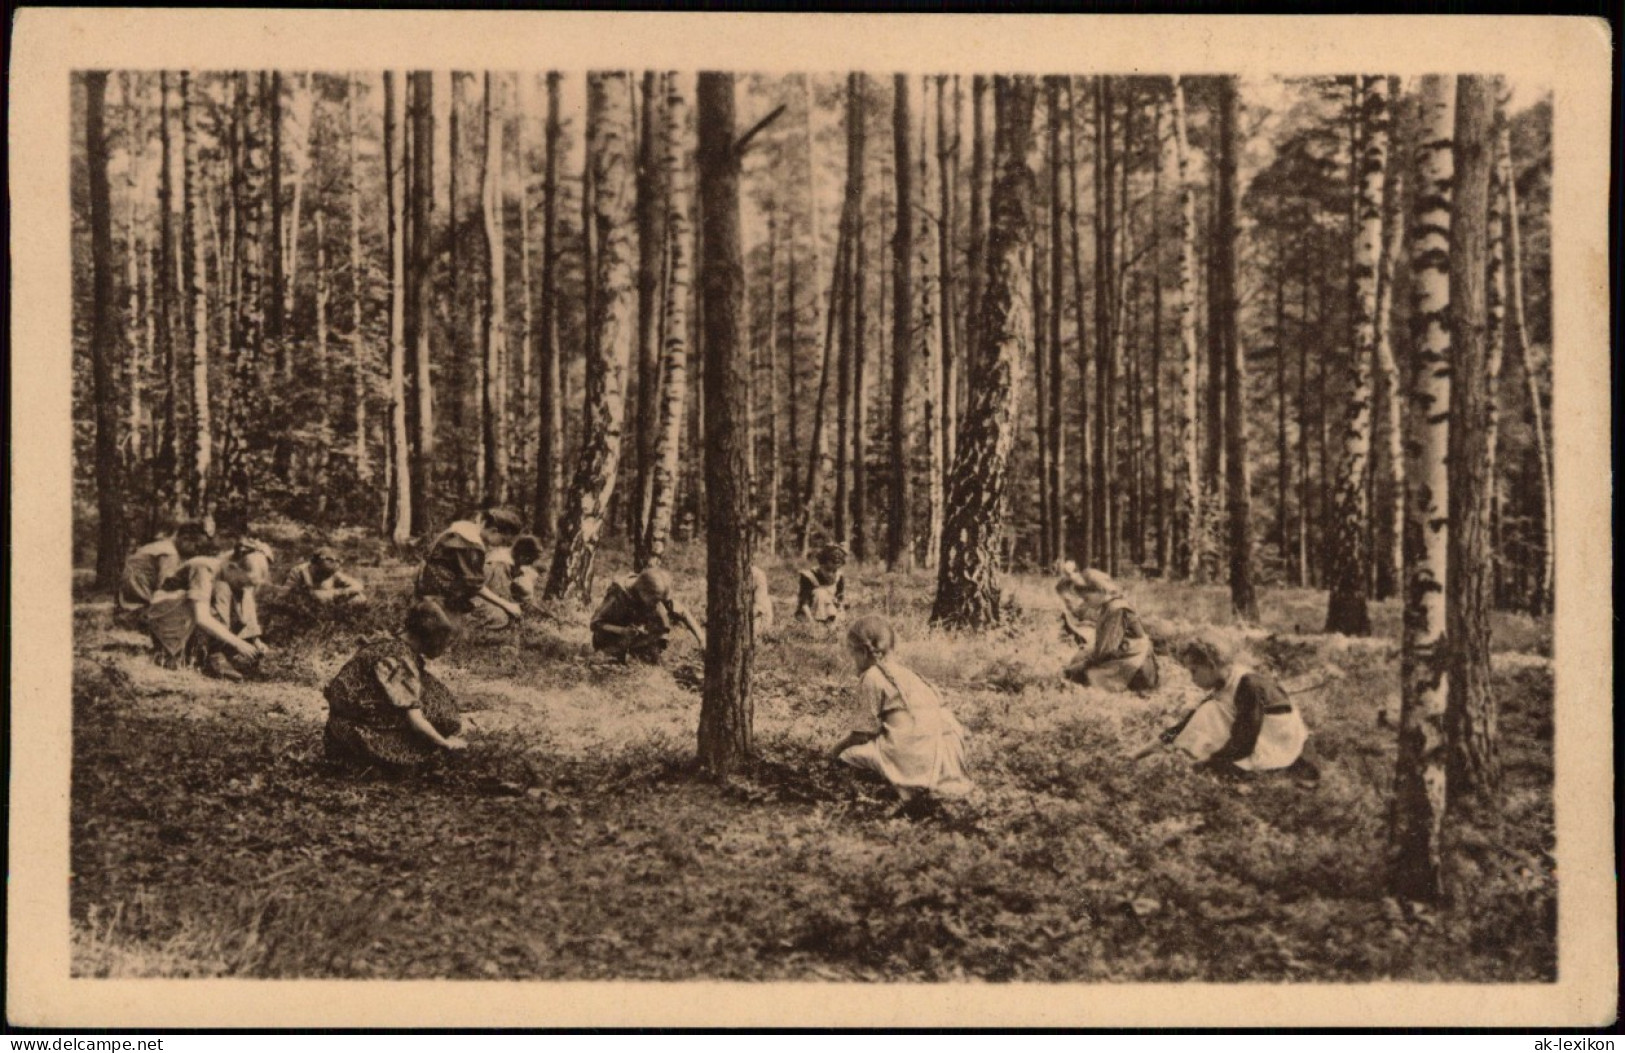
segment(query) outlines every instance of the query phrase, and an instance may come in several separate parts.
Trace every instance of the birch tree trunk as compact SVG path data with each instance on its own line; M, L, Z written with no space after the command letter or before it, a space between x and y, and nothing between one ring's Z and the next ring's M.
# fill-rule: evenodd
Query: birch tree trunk
M560 494L563 456L563 424L558 312L558 170L561 131L559 114L561 74L554 72L547 73L547 107L543 188L543 233L541 292L538 433L533 529L550 541L555 535Z
M1499 785L1497 710L1490 687L1489 612L1489 516L1492 479L1488 476L1491 402L1494 396L1486 336L1486 285L1490 183L1493 154L1494 85L1489 77L1463 74L1457 81L1454 145L1454 204L1450 246L1450 280L1452 375L1450 394L1450 483L1448 509L1451 524L1447 584L1447 636L1450 642L1450 685L1445 727L1450 741L1449 782L1451 795L1479 794L1487 798Z
M664 159L659 140L661 126L659 75L653 71L643 72L641 90L642 119L639 138L637 188L638 265L637 281L638 325L636 443L636 489L628 503L632 538L646 537L651 476L657 441L660 299L660 286L665 255L661 179Z
M1326 631L1361 636L1371 633L1368 605L1369 517L1368 482L1373 394L1371 368L1378 342L1378 266L1381 255L1388 140L1388 87L1386 77L1367 75L1358 77L1354 104L1357 131L1352 173L1355 186L1350 316L1352 324L1348 375L1349 392L1335 486L1329 552L1330 591Z
M331 444L331 424L329 387L330 369L328 343L328 321L329 291L326 255L324 213L318 209L314 214L315 238L314 269L315 351L317 379L317 444L312 460L312 485L316 492L318 521L326 518L330 493L327 481L328 452Z
M1393 345L1392 308L1394 277L1400 263L1405 234L1405 222L1402 208L1405 164L1399 156L1397 141L1389 152L1389 174L1384 196L1382 232L1383 242L1379 265L1376 316L1376 363L1384 394L1387 456L1390 490L1386 529L1388 548L1377 578L1377 597L1382 600L1397 594L1404 579L1405 464L1402 380ZM1398 77L1389 77L1388 88L1391 106L1398 104Z
M1501 507L1499 432L1500 428L1500 381L1505 355L1507 325L1506 234L1506 186L1512 175L1509 163L1503 164L1499 141L1508 136L1506 82L1498 76L1491 81L1495 94L1491 147L1491 173L1488 208L1484 393L1484 514L1489 535L1486 550L1487 561L1484 600L1486 621L1499 593L1501 549L1496 543Z
M360 75L350 74L347 78L346 106L348 150L349 271L351 284L351 337L354 414L353 455L356 476L359 483L369 482L371 471L367 433L367 353L363 327L363 300L365 289L360 233L362 220L359 195L360 173L357 146L359 137L358 102Z
M1246 358L1237 333L1238 307L1236 244L1237 166L1239 147L1237 77L1225 76L1220 80L1218 172L1218 221L1215 242L1217 288L1212 292L1218 299L1220 335L1228 362L1225 372L1226 497L1229 531L1231 608L1240 622L1257 622L1258 608L1253 583L1253 548L1251 522L1249 465L1247 455L1245 393Z
M185 104L173 102L171 73L159 72L159 115L160 155L157 252L155 290L155 338L163 376L162 423L155 466L158 477L156 488L164 495L164 503L175 512L189 502L179 467L180 449L184 441L179 394L180 345L176 282L179 250L174 221L176 183L184 179L173 144L169 114Z
M1177 77L1173 80L1172 117L1180 200L1180 275L1178 291L1178 310L1181 354L1177 434L1176 476L1180 491L1176 514L1180 544L1177 558L1181 575L1190 581L1199 573L1202 491L1199 473L1197 426L1198 403L1197 376L1200 353L1197 338L1197 297L1196 212L1195 189L1189 170L1189 149L1182 79Z
M676 72L666 74L664 159L666 195L665 199L668 259L664 300L667 314L660 383L661 391L658 440L651 481L650 512L644 548L645 566L658 564L663 558L670 534L679 477L679 462L687 385L687 353L690 270L689 187L684 149L687 103L681 91Z
M702 274L705 328L706 381L707 613L709 624L699 731L698 757L701 769L714 776L726 775L747 761L753 749L751 675L754 659L751 569L754 545L750 485L745 446L750 442L747 408L750 359L741 330L744 282L739 221L739 154L735 146L733 74L700 73L697 87L701 213L704 223Z
M592 335L587 367L586 402L589 413L545 592L555 600L571 594L584 600L591 591L593 560L617 477L625 414L625 376L635 328L634 260L636 252L633 242L634 168L630 87L625 72L591 73L588 78L588 157L592 171L593 197L595 289L590 327Z
M1447 801L1447 746L1445 720L1449 693L1445 585L1451 527L1446 502L1451 489L1449 454L1451 423L1452 353L1450 328L1454 102L1452 79L1430 74L1421 78L1411 230L1412 312L1412 355L1408 374L1407 451L1408 512L1404 542L1406 572L1402 653L1402 709L1388 847L1389 887L1397 897L1431 902L1443 896L1442 840Z
M1510 307L1518 359L1522 366L1527 396L1531 407L1531 428L1534 438L1540 483L1540 512L1542 555L1536 586L1529 603L1533 614L1544 613L1551 609L1555 568L1555 511L1551 446L1539 381L1539 369L1529 341L1523 279L1522 247L1515 175L1510 147L1510 135L1504 128L1498 139L1499 163L1507 173L1503 185L1506 196L1506 212Z
M190 74L183 72L181 76L183 143L185 186L184 253L187 259L188 293L192 321L191 342L191 392L192 412L188 422L187 501L191 516L200 517L212 512L209 484L212 450L209 371L209 311L206 293L206 253L200 227L203 179L190 95Z
M1032 340L1033 318L1027 296L1032 259L1030 238L1035 178L1028 164L1036 86L1031 76L995 78L995 137L987 253L988 270L970 386L970 401L954 464L932 622L947 627L984 628L1001 620L998 557L1009 457L1014 439L1014 415L1019 393L1023 358Z
M890 456L891 464L886 559L889 570L911 571L913 566L913 539L908 440L912 433L909 410L909 392L914 342L911 326L914 301L913 272L913 242L915 198L911 153L912 123L908 75L894 75L893 145L896 209L895 229L893 233L893 291Z
M500 86L497 74L486 72L484 88L485 153L482 168L482 203L486 264L486 290L483 339L484 365L482 408L484 447L484 500L489 504L501 505L508 501L508 461L505 431L507 390L503 380L507 354L506 247L502 197L503 154L501 148L502 117L497 96Z

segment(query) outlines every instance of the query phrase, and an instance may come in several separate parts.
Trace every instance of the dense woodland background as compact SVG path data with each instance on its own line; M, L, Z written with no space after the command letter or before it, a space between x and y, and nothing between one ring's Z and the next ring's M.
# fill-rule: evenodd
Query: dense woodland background
M1544 614L1552 601L1550 94L1490 76L1243 78L797 75L324 73L92 72L74 77L76 553L111 583L127 546L185 515L212 514L229 532L298 523L305 536L359 527L388 540L397 556L482 504L516 504L554 548L546 591L552 601L588 596L600 542L622 543L636 566L667 559L669 541L705 537L709 634L700 720L700 763L723 773L752 754L748 565L754 557L799 557L824 539L846 543L859 564L935 574L930 627L985 629L1019 620L999 576L1071 557L1128 578L1228 584L1231 617L1261 623L1260 589L1325 590L1325 631L1367 637L1376 600L1403 599L1398 750L1390 838L1396 894L1438 899L1445 806L1502 786L1490 608Z
M550 538L583 443L590 335L583 226L594 205L585 147L586 92L580 76L416 73L395 78L396 127L389 129L380 74L122 72L108 77L102 104L111 246L94 256L82 77L74 79L75 401L79 553L95 551L95 351L107 357L122 484L116 538L136 542L171 516L208 510L240 524L279 514L321 527L370 523L401 540L431 532L485 500L532 511L538 533ZM751 376L751 454L760 547L795 553L811 538L844 538L857 557L934 563L955 429L967 400L966 356L983 279L992 142L991 93L983 77L742 76L738 80L741 128L777 111L746 155L741 182ZM1214 297L1219 78L1151 77L1048 78L1037 93L1030 146L1033 345L1018 397L1003 551L1014 566L1043 566L1062 554L1112 569L1216 579L1225 567L1222 297ZM1356 153L1364 128L1353 77L1239 82L1236 328L1245 356L1245 431L1257 584L1329 585L1337 552L1338 476L1351 403L1368 400L1365 496L1356 508L1370 595L1391 596L1398 576L1394 356L1409 347L1409 267L1394 265L1407 225L1415 86L1392 85L1383 242L1380 356L1355 355ZM1492 541L1497 603L1539 611L1549 602L1544 429L1551 345L1548 206L1551 158L1549 97L1528 90L1503 112L1517 199L1522 293L1502 382ZM672 289L668 169L690 182L694 132L683 108L677 155L668 159L664 77L623 78L627 127L603 132L636 137L635 169L612 206L634 222L623 262L637 293L636 340L624 370L624 439L608 528L643 535L658 432L662 337L681 316L692 349L703 321L695 280ZM673 523L683 536L704 530L700 459L680 458ZM703 442L703 361L688 367L683 447ZM99 343L92 332L93 256L107 266L114 325ZM404 239L401 317L391 320L391 231ZM385 155L402 168L393 222ZM400 402L407 440L399 457L390 406ZM1189 518L1186 463L1195 465L1197 517ZM909 286L910 317L898 325L897 284ZM680 193L693 238L697 197ZM899 227L898 188L912 200ZM401 362L392 380L392 324Z

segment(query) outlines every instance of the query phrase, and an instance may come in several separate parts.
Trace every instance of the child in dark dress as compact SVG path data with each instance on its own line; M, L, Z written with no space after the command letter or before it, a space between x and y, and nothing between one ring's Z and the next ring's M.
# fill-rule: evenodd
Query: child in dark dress
M1066 630L1080 645L1063 674L1074 682L1113 691L1149 692L1159 686L1159 673L1153 644L1137 612L1127 601L1121 588L1106 573L1093 569L1077 570L1073 564L1064 564L1055 588L1063 603L1063 623Z
M418 600L408 613L402 632L365 643L324 689L330 712L325 730L325 747L329 758L358 765L376 765L392 772L416 768L442 754L463 751L462 720L448 688L425 668L425 661L443 654L454 632L451 621L436 600Z
M594 651L610 654L624 662L630 658L649 663L657 663L666 649L670 633L675 626L681 625L693 635L703 651L704 638L696 622L672 595L672 576L663 568L650 568L631 579L611 584L602 602L591 618L592 644Z

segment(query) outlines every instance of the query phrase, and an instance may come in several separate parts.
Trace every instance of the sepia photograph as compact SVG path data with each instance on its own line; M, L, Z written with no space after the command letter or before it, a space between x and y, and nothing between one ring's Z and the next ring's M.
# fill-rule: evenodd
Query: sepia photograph
M19 236L50 240L49 279L13 294L18 400L62 477L17 492L16 514L49 520L51 561L10 571L54 594L14 652L13 757L37 751L55 887L27 917L42 941L9 951L9 975L51 963L37 1022L188 1020L130 1006L139 979L188 1012L198 981L426 981L426 1003L537 990L576 1008L443 1018L462 1026L662 1023L1261 1024L1241 999L1322 989L1398 991L1394 1023L1605 1022L1614 1010L1607 278L1584 253L1606 245L1607 28L1565 19L1439 19L1444 60L1401 45L1406 19L1380 18L1308 62L1235 46L1259 20L1210 18L1172 33L1193 55L1150 46L1171 20L860 16L879 44L836 17L367 14L403 32L322 45L322 13L209 13L235 32L142 52L118 28L162 32L160 12L33 12L25 30L98 46L55 53L28 82L51 118L13 132L13 173L38 158L51 206ZM383 1010L315 1009L325 1023L422 1024L415 988L347 983ZM1546 41L1518 58L1464 50L1485 31ZM927 995L878 1018L795 1006ZM1142 1018L1098 1010L1101 984L1150 1000ZM740 42L819 28L758 58ZM1325 1013L1280 1022L1361 1022L1354 1003ZM911 31L956 40L939 66ZM301 1026L315 1019L292 1005L252 1019ZM468 41L424 42L421 30L464 25ZM13 932L32 884L8 893Z

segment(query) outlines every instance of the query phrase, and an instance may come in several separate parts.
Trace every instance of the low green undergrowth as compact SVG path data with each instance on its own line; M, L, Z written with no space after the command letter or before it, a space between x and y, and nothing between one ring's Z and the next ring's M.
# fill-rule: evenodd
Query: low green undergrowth
M970 732L978 793L921 819L898 817L889 791L830 765L826 750L856 722L850 669L836 635L789 621L795 567L765 563L780 601L780 630L758 650L755 686L756 763L725 783L703 780L692 769L701 659L691 640L676 642L663 668L619 667L590 658L581 608L530 620L507 640L463 642L439 664L475 723L470 751L455 764L400 780L333 770L320 753L321 689L360 634L389 628L402 610L411 568L353 540L345 552L379 599L366 618L285 637L260 680L235 686L150 666L137 635L112 629L105 610L89 602L76 615L72 821L74 972L77 976L416 977L783 980L1553 980L1556 968L1551 786L1552 682L1540 626L1497 620L1497 647L1527 654L1496 663L1506 781L1497 807L1466 809L1452 820L1452 903L1424 913L1384 898L1383 833L1393 765L1397 653L1393 641L1313 636L1325 599L1310 592L1270 593L1248 646L1255 660L1298 687L1324 777L1313 789L1287 780L1220 782L1167 755L1128 758L1198 692L1172 663L1152 698L1105 694L1058 680L1065 653L1046 581L1013 578L1018 620L986 636L935 633L926 626L932 582L861 567L850 574L859 607L890 610L903 637L901 659L938 684ZM1164 642L1228 616L1222 589L1140 582L1132 594ZM677 553L680 597L703 610L703 586L694 548Z

